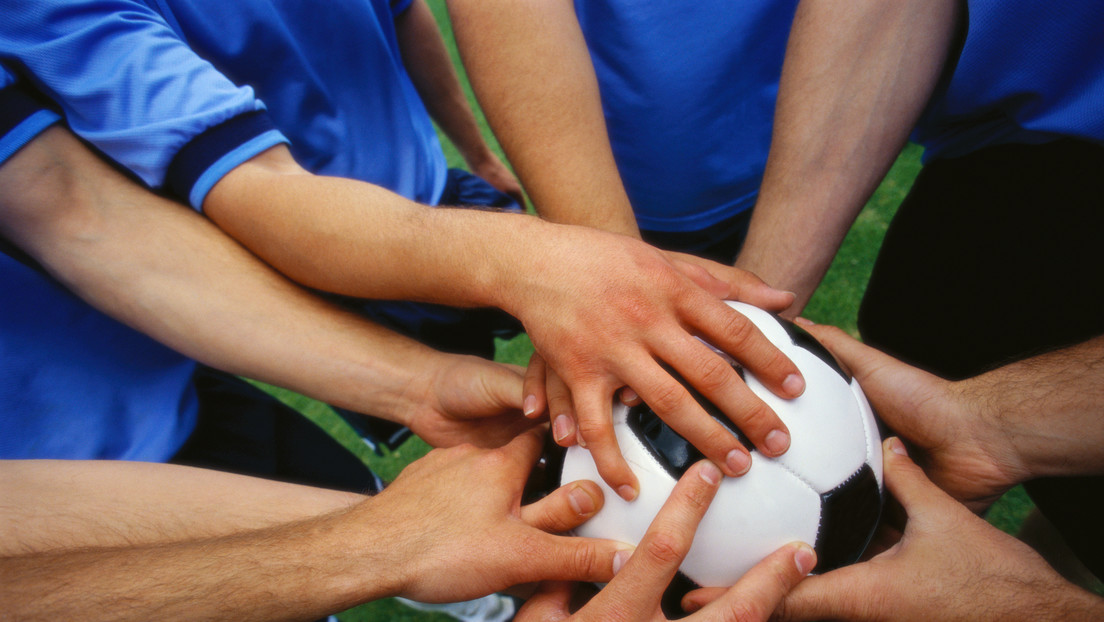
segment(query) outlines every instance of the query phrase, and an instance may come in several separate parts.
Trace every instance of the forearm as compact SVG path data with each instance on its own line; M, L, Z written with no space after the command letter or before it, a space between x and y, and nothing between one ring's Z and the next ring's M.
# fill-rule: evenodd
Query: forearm
M0 462L0 499L0 556L14 556L82 548L140 546L197 539L217 538L301 520L346 508L364 499L362 495L286 483L179 465L117 461L16 460Z
M397 17L396 26L400 48L404 64L430 115L446 135L450 138L467 162L471 164L493 156L481 133L473 112L465 95L432 12L423 0L415 0L407 10Z
M204 205L205 212L222 228L289 278L318 289L367 298L416 300L463 306L495 306L515 313L511 293L515 279L532 277L526 265L539 260L531 254L553 233L556 226L527 215L423 206L382 188L356 180L294 173L289 153L281 147L269 151L240 166L215 185Z
M896 158L929 98L944 67L959 16L959 3L953 0L894 2L867 1L843 3L819 0L804 0L798 7L787 50L777 102L772 143L759 198L737 266L752 271L773 286L798 293L792 313L799 312L820 282L850 225Z
M370 524L358 524L360 536L346 526L354 508L299 522L212 538L166 543L48 552L0 559L0 571L6 579L0 585L0 601L4 602L6 613L18 619L158 620L312 620L394 592L391 582L398 571L375 552L383 544L363 546Z
M510 2L479 0L451 0L449 6L460 50L481 106L541 216L556 222L585 225L639 237L639 232L610 148L598 87L590 57L570 0Z
M402 395L414 376L442 356L417 343L345 313L287 281L206 220L185 207L157 197L115 172L62 128L53 128L15 156L0 171L5 188L2 225L5 235L41 262L56 278L96 308L195 359L218 368L295 390L331 403L395 419L409 408Z
M1022 463L1021 471L1033 477L1104 474L1104 337L1099 337L1082 344L1010 364L974 378L955 383L954 390L964 399L996 430L997 437L1006 441Z

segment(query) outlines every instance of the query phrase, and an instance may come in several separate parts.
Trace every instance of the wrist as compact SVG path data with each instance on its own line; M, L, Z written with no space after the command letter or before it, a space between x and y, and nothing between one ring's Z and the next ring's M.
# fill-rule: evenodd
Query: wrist
M348 607L401 594L404 564L399 554L402 549L402 534L395 531L391 521L387 520L385 508L380 508L382 495L377 495L346 509L326 515L313 528L320 541L311 546L313 550L326 551L325 555L336 562L324 579L333 598L343 600Z
M1025 431L1001 402L999 395L995 393L982 376L949 383L949 391L953 403L960 405L953 408L966 415L959 420L969 429L961 437L969 440L1001 474L1008 488L1034 478L1030 455L1025 452Z

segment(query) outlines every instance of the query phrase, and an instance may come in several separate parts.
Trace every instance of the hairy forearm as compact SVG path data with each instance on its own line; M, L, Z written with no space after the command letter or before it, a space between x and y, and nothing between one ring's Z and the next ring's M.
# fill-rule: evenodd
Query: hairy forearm
M1104 473L1104 336L1088 342L1007 365L974 378L955 383L954 390L973 405L1007 442L1023 464L1021 470L1033 477L1098 474Z
M0 559L0 572L5 578L0 587L0 601L5 602L5 612L17 619L158 620L312 620L394 592L390 576L396 569L385 565L372 546L354 545L354 534L346 527L354 508L298 522L219 537L176 542L48 552ZM359 525L361 532L371 526Z
M364 499L362 495L286 483L179 465L116 461L39 460L0 461L0 555L13 556L83 548L137 546L196 539L216 538L301 520L348 507Z
M4 234L43 264L47 271L96 308L191 357L215 367L299 391L326 402L397 419L405 406L402 395L418 367L427 368L438 354L414 342L333 307L282 277L205 219L185 207L157 197L112 170L62 128L54 128L19 152L0 171L4 187L2 223Z
M959 3L952 0L896 2L863 1L843 3L820 0L803 0L799 5L789 41L779 91L771 149L761 189L745 245L736 265L755 273L775 287L797 293L797 300L790 313L800 312L827 269L847 230L898 154L930 96L946 62L957 22Z
M639 237L638 229L610 148L596 77L570 0L507 2L480 0L450 0L449 5L459 47L479 102L541 216L556 222L585 225Z
M232 619L312 619L373 597L386 585L373 574L370 551L363 551L365 567L349 553L352 539L332 538L351 510L366 503L364 496L182 466L133 462L28 460L0 462L0 601L12 619L167 620Z

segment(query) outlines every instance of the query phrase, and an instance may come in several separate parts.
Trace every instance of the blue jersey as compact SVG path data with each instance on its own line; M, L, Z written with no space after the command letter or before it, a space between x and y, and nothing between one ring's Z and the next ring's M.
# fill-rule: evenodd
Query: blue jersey
M1094 0L1055 3L1018 1L970 0L967 32L955 70L945 88L936 94L913 137L926 147L925 158L955 157L989 145L1008 143L1038 144L1062 137L1073 137L1104 144L1104 3Z
M214 183L238 164L282 141L288 141L297 160L312 172L368 181L423 203L435 204L444 188L447 167L434 127L401 61L393 19L408 3L383 0L334 0L330 2L251 0L220 2L210 0L23 0L0 21L0 55L14 59L41 90L59 103L72 129L153 187L165 187L198 208Z
M195 363L93 309L44 274L33 262L5 243L0 245L0 280L5 290L0 308L0 458L121 459L163 461L174 455L194 428L197 409L192 378ZM0 90L0 164L60 117L46 109L10 79L10 74L0 72L7 87Z
M623 182L641 229L670 232L698 231L753 207L769 149L778 83L796 0L701 0L693 2L669 2L649 0L576 0L575 9L589 49L598 81L611 144Z
M335 0L328 2L249 0L16 0L7 4L0 25L0 55L13 70L58 104L72 130L155 189L163 188L199 209L209 189L231 169L264 150L287 141L297 160L312 172L359 179L386 187L414 200L435 205L444 187L448 170L434 128L400 60L394 21L410 0ZM195 363L95 311L32 267L3 254L0 258L0 285L6 292L0 308L0 456L163 460L173 456L194 428L198 408L192 377ZM23 140L11 137L0 146Z

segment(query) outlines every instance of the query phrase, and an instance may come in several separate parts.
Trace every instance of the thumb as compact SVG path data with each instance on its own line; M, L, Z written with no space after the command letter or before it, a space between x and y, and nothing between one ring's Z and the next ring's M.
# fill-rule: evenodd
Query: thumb
M538 591L523 605L514 617L515 622L541 622L548 621L555 622L569 618L569 605L572 594L572 587L570 582L546 582L540 584Z
M499 405L504 409L522 410L523 390L525 371L520 366L497 363L492 363L493 367L478 376L478 381L482 383L485 393L492 402Z
M908 515L910 523L917 513L934 504L950 504L955 507L959 507L968 512L965 508L934 484L917 464L908 457L906 447L899 438L891 437L883 441L883 467L886 487L902 506Z
M631 556L634 549L632 545L613 540L548 534L536 530L530 537L541 542L536 549L536 555L528 555L524 562L524 568L520 570L519 583L531 583L544 580L607 583L613 579L617 569L624 565Z
M877 413L893 428L911 440L922 441L930 437L931 431L927 426L921 425L923 418L915 416L922 404L931 403L931 398L940 394L936 385L945 381L927 372L909 365L877 349L864 344L837 327L811 324L805 320L799 323L830 351L855 378Z

